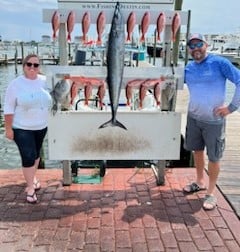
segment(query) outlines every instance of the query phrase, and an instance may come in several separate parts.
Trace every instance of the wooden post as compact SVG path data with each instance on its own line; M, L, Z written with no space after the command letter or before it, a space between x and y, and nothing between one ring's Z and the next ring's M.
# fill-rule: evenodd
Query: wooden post
M67 46L67 42L66 35L67 37L66 29L66 25L65 23L61 23L60 25L59 34L59 55L60 57L59 64L63 66L66 65L68 65L68 57ZM71 185L72 181L72 174L70 164L71 163L67 160L63 160L62 165L63 163L63 185Z
M67 37L66 29L66 25L65 23L61 23L60 25L59 34L59 54L60 58L59 63L61 65L68 65L68 59L67 44L66 35Z
M173 62L174 66L177 66L178 65L179 51L179 47L180 33L181 27L180 27L176 35L176 40L174 44L173 45ZM182 4L183 0L175 0L175 5L174 9L177 10L181 10L182 8Z
M21 47L21 51L22 61L23 63L24 55L24 51L23 42L20 42Z
M189 37L190 30L190 26L191 14L191 10L188 10L188 16L187 27L186 40L187 42L187 38ZM187 64L188 60L188 53L187 46L186 44L185 53L185 66Z
M18 58L17 60L18 56L17 46L15 46L15 53L14 57L15 69L15 74L17 74L17 65L18 61L17 63Z

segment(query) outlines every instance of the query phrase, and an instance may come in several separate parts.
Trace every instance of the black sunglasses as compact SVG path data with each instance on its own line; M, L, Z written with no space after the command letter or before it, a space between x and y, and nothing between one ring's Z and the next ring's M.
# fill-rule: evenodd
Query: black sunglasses
M34 66L34 68L38 68L40 64L36 63L27 62L26 64L29 68L30 67Z

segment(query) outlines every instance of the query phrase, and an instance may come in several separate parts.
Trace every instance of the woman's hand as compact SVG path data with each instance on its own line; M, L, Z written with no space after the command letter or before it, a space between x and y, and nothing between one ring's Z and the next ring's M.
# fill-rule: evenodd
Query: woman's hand
M14 133L12 129L10 128L11 129L6 129L5 134L6 138L10 140L13 140L14 138Z

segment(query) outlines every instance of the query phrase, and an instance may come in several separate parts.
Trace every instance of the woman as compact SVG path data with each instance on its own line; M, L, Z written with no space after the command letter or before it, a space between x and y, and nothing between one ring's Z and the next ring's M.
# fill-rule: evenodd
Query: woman
M40 150L47 131L47 126L48 110L51 104L51 97L46 88L46 84L39 75L40 67L38 55L32 54L26 57L23 61L23 74L11 81L6 91L4 105L5 133L6 137L11 140L14 140L19 150L22 162L22 171L27 184L26 190L28 203L37 203L37 197L35 191L41 188L40 182L36 178L35 174L39 164L40 156Z

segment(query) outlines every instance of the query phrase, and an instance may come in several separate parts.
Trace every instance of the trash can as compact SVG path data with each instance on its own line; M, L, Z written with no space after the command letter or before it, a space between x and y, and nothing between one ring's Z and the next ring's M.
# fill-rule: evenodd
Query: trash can
M77 51L75 57L75 65L85 65L86 57L86 51L78 50Z

